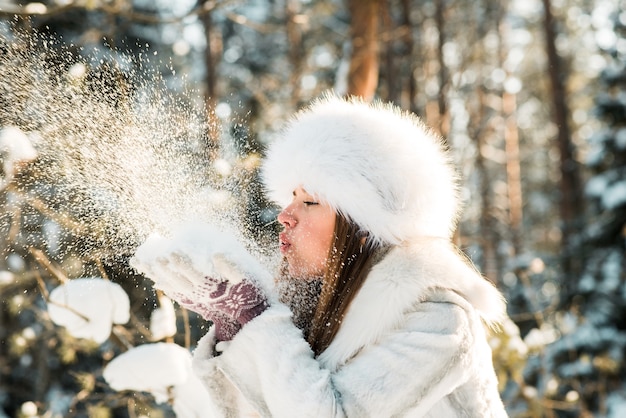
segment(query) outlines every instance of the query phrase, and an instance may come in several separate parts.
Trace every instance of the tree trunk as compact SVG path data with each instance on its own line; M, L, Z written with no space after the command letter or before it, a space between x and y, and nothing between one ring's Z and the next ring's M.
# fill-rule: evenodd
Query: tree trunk
M445 28L446 0L437 0L435 8L435 19L438 32L437 58L439 63L439 71L438 75L439 79L438 106L438 120L436 126L443 137L447 137L449 130L449 117L447 107L446 93L448 86L448 73L444 58L443 49L446 41Z
M504 91L502 98L502 110L505 121L504 133L506 160L507 185L509 214L509 223L512 235L511 239L515 255L521 254L522 250L522 242L521 238L523 211L523 207L519 142L519 137L517 127L517 121L515 117L516 111L516 98L515 94Z
M213 33L213 26L211 9L208 9L200 16L204 27L206 41L205 62L205 68L206 72L205 81L205 102L207 117L209 121L207 136L207 148L210 159L216 158L219 146L219 122L215 114L215 110L217 102L217 77L216 64L219 60L217 57L221 56L222 50L221 39ZM208 8L212 7L209 0L203 0L202 4Z
M299 2L292 0L288 0L285 5L286 17L286 27L289 49L288 55L292 70L290 77L290 83L292 87L292 103L296 108L299 103L300 99L300 85L303 63L304 49L302 45L302 37L299 26L297 22L297 18L299 14Z
M397 67L399 67L396 53L394 48L396 40L394 30L396 26L394 22L388 7L382 9L383 34L385 34L384 39L385 79L387 87L387 93L386 100L400 104L401 84L401 77Z
M410 0L402 0L401 4L402 8L402 14L403 18L402 23L404 30L402 36L405 51L410 57L414 57L417 59L410 59L408 67L408 85L406 86L408 99L408 109L415 113L419 114L416 97L417 95L417 86L416 79L414 74L416 65L414 62L419 62L422 55L413 50L416 44L419 45L419 42L416 43L413 38L413 29L410 17L411 7Z
M484 86L478 86L476 90L476 94L478 98L478 108L476 114L472 114L472 118L474 122L471 126L471 134L475 141L477 150L475 164L475 169L479 176L479 186L481 202L480 217L479 223L480 227L479 232L480 236L479 241L483 254L481 268L482 273L490 280L497 284L500 271L497 252L496 248L499 240L496 233L496 220L494 216L493 191L491 177L488 171L482 150L485 143L486 128L488 124L489 119L486 113L487 105L486 94Z
M579 167L574 158L574 146L572 142L567 118L568 112L566 100L566 94L563 81L564 73L561 67L561 62L556 49L555 40L556 36L550 0L543 0L545 16L544 25L549 74L550 79L554 117L558 130L557 139L560 156L560 171L561 175L560 186L560 200L559 204L562 228L561 246L563 250L563 273L567 276L574 275L580 271L580 267L568 249L569 243L583 210L583 203Z
M349 70L347 94L361 97L370 102L374 97L378 83L379 67L379 45L378 34L379 22L382 0L348 0L348 8L351 15L351 29L350 33L352 48L352 53Z

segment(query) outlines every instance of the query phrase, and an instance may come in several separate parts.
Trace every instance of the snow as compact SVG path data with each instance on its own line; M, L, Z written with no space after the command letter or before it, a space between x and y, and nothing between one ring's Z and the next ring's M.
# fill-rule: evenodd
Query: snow
M176 344L161 342L137 346L115 358L104 368L103 377L112 388L118 391L131 390L151 393L159 404L171 401L175 414L181 418L203 418L203 412L209 408L209 396L201 381L192 373L192 360L191 353L186 349Z
M104 342L110 335L113 324L126 324L130 318L130 302L127 293L117 284L101 278L80 278L72 280L52 290L49 297L48 310L51 319L55 324L65 327L70 334L77 338L83 338L90 339L98 343Z
M169 388L187 382L191 373L191 355L188 350L176 344L159 342L137 346L113 359L105 368L103 372L103 377L112 388L117 391L132 390L151 393L157 402L162 403L169 401Z
M593 177L588 180L585 186L585 192L588 197L599 197L603 194L607 187L608 183L608 178L604 175L598 175Z
M611 394L608 398L608 407L609 411L608 418L622 418L626 416L626 397L619 394Z
M236 268L230 270L228 279L233 284L244 276L255 279L262 285L272 279L260 264L246 249L238 239L235 233L225 228L203 223L189 223L175 229L171 237L164 237L159 234L151 234L144 243L140 245L131 261L133 267L154 281L155 288L162 290L167 294L177 293L182 294L190 294L196 287L202 286L206 276L221 277L224 273L224 265L218 264L214 256L221 254L220 259L232 264ZM171 272L177 270L177 275Z
M166 295L159 295L158 299L159 301L160 307L153 310L150 320L150 329L152 336L152 340L157 341L175 335L176 331L176 314L171 300Z
M602 203L606 210L611 210L615 209L618 207L626 204L626 179L610 185L602 196Z
M571 362L564 364L559 365L557 369L560 375L565 378L575 378L578 376L592 376L594 371L594 367L588 356L586 357L582 357Z
M585 192L588 197L595 198L600 198L602 206L607 210L613 210L621 206L626 204L626 180L618 178L615 172L608 172L590 178L585 187Z
M24 260L20 255L13 253L7 256L6 260L7 266L10 271L17 272L22 272L24 269L26 265Z
M230 163L225 159L221 158L218 158L213 162L213 166L217 173L224 177L229 177L232 173L232 167Z
M0 287L13 283L15 279L15 277L12 272L6 271L0 271Z
M4 175L5 173L5 181L9 181L14 177L16 168L20 163L32 161L37 158L37 152L28 136L17 127L7 126L0 130L0 155L2 156Z
M515 352L522 356L526 356L528 353L528 347L522 339L521 340L519 329L515 323L508 317L504 319L502 326L506 335L508 335L509 339L507 348L513 352Z
M579 320L573 313L569 312L565 312L561 317L559 321L559 330L563 336L575 332L579 324Z
M35 403L31 401L26 401L28 402L23 403L20 409L21 414L26 418L27 417L35 417L37 414L37 407Z
M594 167L600 164L604 158L606 153L605 149L600 146L596 145L591 145L587 155L585 159L585 163L590 167Z
M173 388L174 400L173 405L173 409L178 418L205 418L207 410L212 410L214 407L202 382L195 374L191 373L188 380L182 384L178 385Z
M75 394L69 391L64 391L61 386L62 385L55 384L46 395L46 400L49 406L46 417L57 418L67 416L67 412L71 409L74 401Z
M543 324L540 328L534 328L524 337L524 342L529 349L534 350L539 350L548 345L554 342L558 339L558 333L552 326L547 324Z
M62 227L56 222L52 220L46 220L43 224L43 232L45 236L45 240L46 246L50 254L57 254L60 249L60 240L62 232Z
M606 143L611 140L612 134L611 130L607 129L602 129L597 131L590 136L588 140L590 148L587 155L585 159L585 163L591 167L599 165L605 157L606 153Z
M602 265L602 280L600 286L599 285L600 290L609 294L619 291L621 284L621 272L622 274L621 264L623 255L618 251L612 251L604 261Z
M620 128L615 135L615 143L618 149L622 150L626 149L626 128Z

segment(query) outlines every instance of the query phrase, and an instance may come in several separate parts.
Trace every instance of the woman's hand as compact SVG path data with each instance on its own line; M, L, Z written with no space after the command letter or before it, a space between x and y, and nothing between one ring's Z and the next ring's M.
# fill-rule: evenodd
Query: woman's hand
M216 328L216 337L221 341L230 340L242 326L265 310L268 306L267 299L259 286L245 275L242 270L225 254L218 252L211 255L201 250L202 256L173 242L160 236L150 236L137 250L130 262L131 266L152 280L155 287L161 290L180 305L199 314L204 318L211 321Z

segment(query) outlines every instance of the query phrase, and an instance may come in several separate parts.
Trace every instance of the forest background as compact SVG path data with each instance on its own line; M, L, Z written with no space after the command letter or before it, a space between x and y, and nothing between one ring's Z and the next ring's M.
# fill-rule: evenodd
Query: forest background
M2 164L0 203L0 417L100 417L173 416L172 407L147 393L112 390L102 376L103 367L119 353L152 341L170 341L191 349L207 328L201 318L176 307L177 332L157 338L150 326L151 316L163 303L148 281L128 268L128 259L149 229L182 212L181 205L201 212L204 200L189 201L188 182L210 188L209 205L245 221L246 233L268 248L275 231L275 209L264 200L256 175L263 150L292 112L327 90L390 101L419 115L446 139L460 169L465 210L454 240L506 297L510 319L491 340L503 398L511 417L626 417L626 4L623 0L515 0L504 2L481 0L215 0L62 0L31 3L0 0L0 149ZM75 337L50 320L50 291L69 280L84 277L101 277L121 285L130 297L130 321L113 325L110 337L99 343ZM144 150L160 152L162 165L152 166ZM14 138L32 144L33 150L22 154ZM132 142L122 133L130 126L136 129Z

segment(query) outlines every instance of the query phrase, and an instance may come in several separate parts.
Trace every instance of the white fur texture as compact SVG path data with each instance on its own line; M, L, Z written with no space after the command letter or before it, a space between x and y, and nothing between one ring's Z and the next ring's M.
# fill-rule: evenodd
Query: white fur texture
M479 274L457 251L447 240L438 239L417 240L410 245L396 247L379 263L374 266L365 283L351 304L348 313L344 318L338 333L328 349L320 355L320 360L333 371L363 347L374 343L390 330L398 327L407 313L416 304L428 299L435 289L451 290L461 296L487 325L492 326L504 318L506 308L504 300L499 291Z
M228 417L243 416L241 405L263 417L382 417L393 416L430 418L451 417L507 417L499 396L496 377L482 319L494 319L504 315L504 304L499 292L464 262L445 240L428 239L392 249L373 269L345 315L339 332L331 345L316 359L299 331L292 323L289 310L284 306L276 304L250 322L226 345L216 347L213 336L204 337L193 356L195 369L215 399L221 399L215 405L216 415ZM214 357L216 349L222 353Z
M269 196L281 206L286 206L291 200L293 191L300 185L308 192L327 202L337 210L348 216L379 241L395 244L419 236L449 237L455 226L458 214L459 204L456 175L441 140L414 115L382 102L371 104L354 99L345 99L330 95L326 95L296 115L286 126L280 138L270 145L262 174Z

